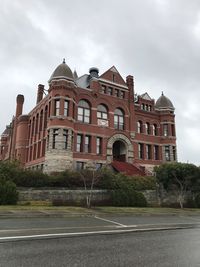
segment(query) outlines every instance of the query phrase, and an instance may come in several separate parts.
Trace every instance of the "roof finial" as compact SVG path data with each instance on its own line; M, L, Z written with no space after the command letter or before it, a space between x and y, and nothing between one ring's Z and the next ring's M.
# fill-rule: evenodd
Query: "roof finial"
M65 58L63 58L63 64L65 64Z
M164 94L162 90L162 92L162 97Z

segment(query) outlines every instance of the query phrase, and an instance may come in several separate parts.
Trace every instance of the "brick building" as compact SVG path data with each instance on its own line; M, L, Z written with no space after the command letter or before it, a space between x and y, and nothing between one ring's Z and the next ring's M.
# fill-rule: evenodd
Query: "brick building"
M176 161L176 141L174 108L172 103L163 93L156 102L146 93L137 96L134 91L134 83L133 76L127 76L125 81L114 66L99 76L98 68L90 68L89 73L79 77L75 71L74 74L64 60L55 70L49 80L49 87L47 91L40 83L37 92L37 104L28 114L23 114L24 95L18 95L15 116L10 124L1 135L0 150L0 160L18 159L25 168L40 169L46 172L59 171L69 168L80 169L95 162L97 168L109 164L118 171L141 174L145 171L152 171L153 167L167 161Z

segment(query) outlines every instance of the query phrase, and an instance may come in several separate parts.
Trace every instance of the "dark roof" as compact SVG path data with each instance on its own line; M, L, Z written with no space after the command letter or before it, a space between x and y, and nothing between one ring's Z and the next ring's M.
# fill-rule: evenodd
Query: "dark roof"
M2 134L2 136L5 136L10 134L11 128L8 124L6 127L6 128Z
M90 75L86 74L85 74L80 77L76 79L76 83L78 87L84 88L88 88L90 79Z
M62 64L58 65L58 66L54 71L51 76L49 80L50 83L52 81L50 80L57 79L67 79L74 80L74 77L72 72L68 65L65 63L65 59L64 59Z
M174 109L174 107L170 99L166 97L163 93L162 91L162 94L158 99L156 102L155 107L159 109L165 108L164 109L168 108L170 109Z

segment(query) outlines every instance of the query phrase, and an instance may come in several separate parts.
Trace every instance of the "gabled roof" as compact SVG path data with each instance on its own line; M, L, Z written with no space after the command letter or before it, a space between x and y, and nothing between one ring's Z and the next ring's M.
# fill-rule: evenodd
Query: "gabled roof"
M112 66L112 67L102 74L99 78L103 80L107 80L108 81L113 82L120 85L126 86L126 83L118 71L115 66Z
M150 100L151 101L152 100L148 93L146 91L144 94L140 95L141 98L146 100Z

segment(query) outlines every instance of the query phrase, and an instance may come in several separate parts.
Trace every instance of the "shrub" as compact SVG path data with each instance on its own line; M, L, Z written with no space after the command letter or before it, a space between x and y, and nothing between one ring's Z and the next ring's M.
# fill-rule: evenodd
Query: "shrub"
M200 193L198 193L195 198L195 206L198 208L200 208Z
M20 175L13 179L12 180L17 186L30 187L39 187L48 186L49 182L49 177L48 175L41 172L42 171L37 171L25 170L23 171L22 171Z
M0 182L0 205L11 204L16 204L18 199L18 193L16 187L16 185L11 181L7 181L3 179L1 179Z
M96 186L96 187L104 189L109 189L113 190L120 187L123 184L129 186L130 186L136 190L136 191L147 190L154 190L156 187L156 179L155 177L145 176L127 176L123 174L120 173L118 174L113 173L111 170L105 169L103 170L102 171L101 178L99 182Z
M117 189L112 191L112 197L111 195L113 207L114 206L118 206L141 207L145 207L147 206L147 202L143 194L132 189L126 190L128 189Z
M83 187L83 181L82 181L79 173L69 170L64 171L59 173L52 173L49 178L49 186L59 187L63 187L74 188Z

